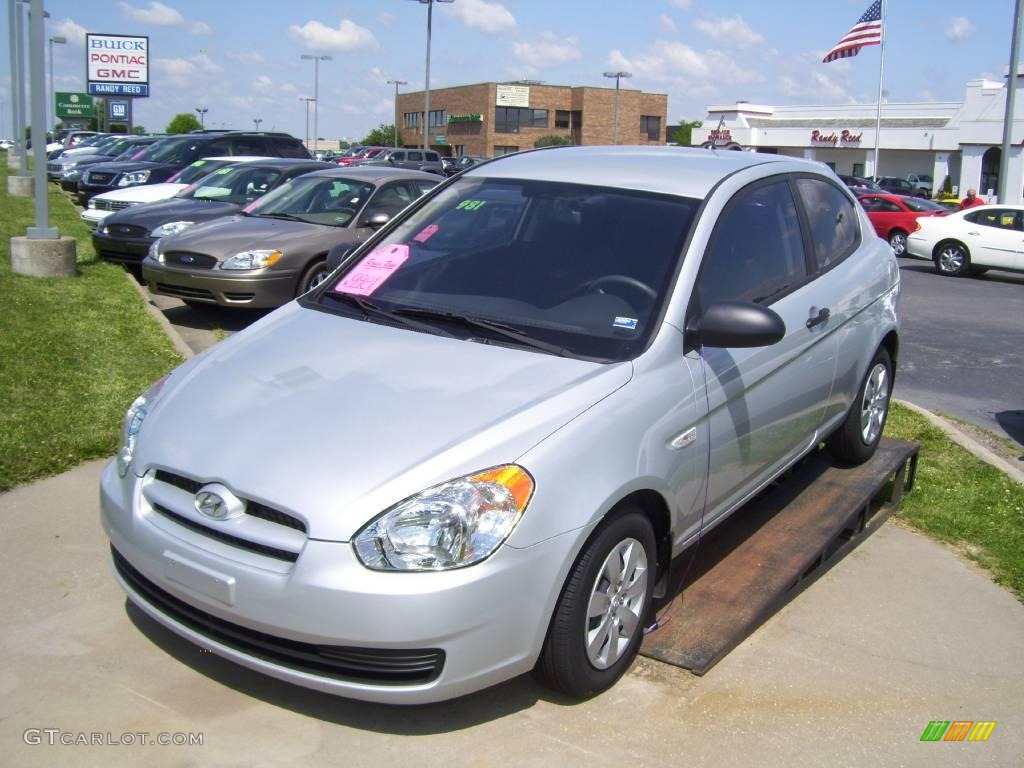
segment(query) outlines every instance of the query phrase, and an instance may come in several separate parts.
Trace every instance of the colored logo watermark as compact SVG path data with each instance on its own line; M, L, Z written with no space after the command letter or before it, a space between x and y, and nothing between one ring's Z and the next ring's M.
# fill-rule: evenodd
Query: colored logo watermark
M921 736L920 741L934 742L939 741L957 742L968 741L988 741L998 721L930 721Z

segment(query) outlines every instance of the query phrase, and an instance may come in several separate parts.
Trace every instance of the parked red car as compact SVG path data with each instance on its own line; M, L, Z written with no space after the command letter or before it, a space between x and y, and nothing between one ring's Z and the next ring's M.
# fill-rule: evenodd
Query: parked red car
M878 235L889 242L896 256L903 256L906 250L908 233L915 230L917 219L923 216L947 215L950 211L933 201L907 196L883 193L858 194L858 199L865 210Z
M390 148L382 147L367 147L362 149L350 156L343 156L334 158L334 162L339 165L345 167L358 165L363 162L373 159L378 155Z

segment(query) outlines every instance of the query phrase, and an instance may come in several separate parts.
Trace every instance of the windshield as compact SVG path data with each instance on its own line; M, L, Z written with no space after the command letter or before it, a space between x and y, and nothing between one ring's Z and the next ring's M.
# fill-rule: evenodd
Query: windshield
M202 159L194 162L169 178L169 182L188 184L192 184L220 168L226 165L232 164L234 161L225 159L219 160Z
M182 198L206 200L243 204L250 202L263 195L270 189L281 175L281 169L254 166L247 164L240 164L232 166L223 167L209 174L188 189L182 191L178 196Z
M374 186L363 181L329 176L306 176L296 178L278 187L255 203L245 209L247 213L258 216L290 218L311 223L332 226L347 226L363 207L374 190Z
M902 202L910 211L919 212L942 211L948 210L939 204L929 200L918 198L905 197Z
M443 313L500 324L521 334L524 339L556 346L569 354L600 360L626 360L642 351L654 328L699 202L694 199L600 187L549 182L462 177L416 211L367 254L351 262L332 279L318 299L324 307L339 311L352 307L351 295L368 298L374 305L395 313L416 314L419 322L432 312L440 329L451 331L453 322L444 323ZM488 336L467 326L466 337ZM500 343L512 343L506 333Z
M159 141L149 146L145 152L137 159L141 160L176 165L186 164L196 159L197 147L194 139L190 137L177 137Z

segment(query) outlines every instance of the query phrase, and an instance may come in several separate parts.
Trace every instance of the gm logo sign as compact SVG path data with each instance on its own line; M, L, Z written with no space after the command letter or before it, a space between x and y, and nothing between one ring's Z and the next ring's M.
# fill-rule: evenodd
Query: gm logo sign
M110 101L109 106L110 118L116 120L128 120L128 103L123 101Z

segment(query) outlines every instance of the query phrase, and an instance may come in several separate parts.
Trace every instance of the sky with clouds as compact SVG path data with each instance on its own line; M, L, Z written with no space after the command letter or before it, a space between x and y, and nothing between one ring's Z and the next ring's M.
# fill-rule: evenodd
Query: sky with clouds
M634 76L622 86L669 94L669 121L704 118L706 106L744 100L766 104L836 104L876 100L879 48L867 48L856 58L821 64L821 58L857 20L872 0L730 0L636 0L632 2L507 0L456 0L434 5L431 70L431 88L482 82L528 79L563 85L608 86L604 70L629 70ZM313 95L314 65L301 54L331 55L319 67L319 132L322 137L359 139L379 123L392 123L394 87L387 80L407 80L401 90L421 90L424 80L427 5L411 0L264 2L176 0L47 0L47 35L64 35L69 43L54 46L55 91L85 91L84 32L149 35L151 98L136 100L135 121L151 130L162 130L174 114L205 106L207 127L250 128L259 117L263 128L305 135L305 105L300 98ZM1008 63L1014 1L888 0L884 83L890 101L961 100L967 79L1001 79ZM0 76L2 135L10 133L10 73ZM9 69L8 35L3 35L0 61Z

